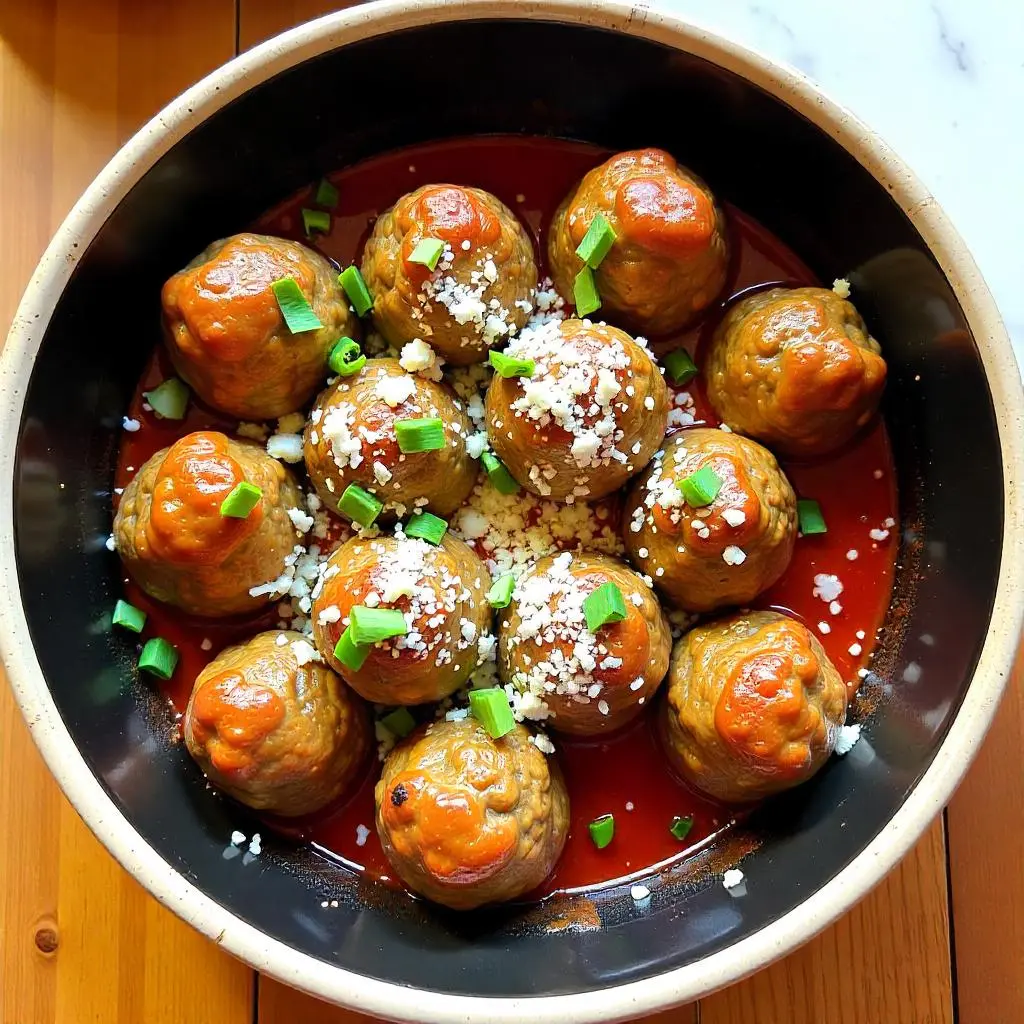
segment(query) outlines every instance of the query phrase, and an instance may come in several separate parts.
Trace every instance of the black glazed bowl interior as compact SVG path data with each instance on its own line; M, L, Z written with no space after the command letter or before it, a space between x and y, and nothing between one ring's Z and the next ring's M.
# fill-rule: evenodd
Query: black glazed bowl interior
M17 445L9 438L17 593L8 621L28 627L2 642L16 692L33 726L50 764L84 816L117 856L163 899L210 934L252 963L330 998L396 1018L452 1019L467 1005L446 997L574 997L563 1005L580 1020L625 1015L722 985L813 934L879 878L880 867L863 867L866 851L882 843L881 865L892 864L940 807L980 739L998 697L1019 615L1016 598L998 590L1008 503L1006 417L1019 414L1016 380L995 395L992 368L1009 351L982 285L974 317L954 292L953 277L974 272L968 256L952 252L948 275L890 188L807 116L757 84L667 42L697 39L654 17L636 25L618 8L599 16L542 4L550 20L526 20L478 3L480 16L376 13L339 16L303 61L281 43L256 50L246 92L235 79L226 105L212 83L199 88L168 139L114 181L121 188L97 233L70 243L70 274L42 334L27 314L48 301L37 281L25 302L5 357L4 383L18 416ZM602 927L572 927L575 910L481 912L461 918L345 877L314 853L265 836L262 857L246 867L224 857L228 836L246 820L204 786L183 748L171 742L168 710L132 677L132 643L95 625L120 592L119 566L103 545L110 528L110 491L123 411L157 334L159 285L210 240L230 233L323 172L411 143L481 133L527 133L581 139L615 149L653 145L667 149L791 246L823 280L850 276L872 333L883 341L890 372L885 408L898 464L903 534L896 602L886 627L878 673L867 684L878 705L858 746L753 824L761 843L743 860L747 895L734 899L711 871L658 885L644 908L620 890L594 901ZM444 89L443 102L409 102L409 83L434 81L442 53L445 80L473 86ZM344 116L339 97L372 80L373 110L356 119ZM976 705L960 710L988 637L990 671ZM528 74L504 72L494 53L534 54ZM74 746L84 761L90 792L76 789ZM929 772L943 744L958 766ZM647 982L649 996L626 1001L632 982ZM955 238L939 212L927 230ZM512 1002L494 1005L487 1019L503 1019ZM388 986L411 986L440 994L429 998ZM885 830L905 814L900 839ZM843 892L828 885L849 867ZM956 490L973 494L971 504L949 499ZM890 157L884 153L872 167L881 176ZM995 324L982 346L976 327ZM552 1002L531 1015L547 1020Z

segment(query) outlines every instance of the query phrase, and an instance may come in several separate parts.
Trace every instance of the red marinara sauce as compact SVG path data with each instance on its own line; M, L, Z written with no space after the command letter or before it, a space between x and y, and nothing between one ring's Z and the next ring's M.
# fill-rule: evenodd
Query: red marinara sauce
M879 420L847 448L829 458L805 463L782 461L798 496L818 500L829 532L799 539L786 576L755 602L755 607L778 609L802 621L814 632L853 692L889 606L897 541L897 501L895 471L885 426ZM611 737L596 739L554 737L571 798L571 827L566 849L538 897L565 890L594 888L681 858L735 821L737 811L696 795L671 776L655 736L651 712ZM470 184L494 193L514 211L534 237L540 270L544 274L546 230L557 206L580 176L610 154L589 144L518 136L494 136L429 144L391 153L329 175L340 195L329 236L318 239L316 248L342 266L359 262L363 245L377 215L408 191L431 182ZM653 340L660 354L684 344L698 357L725 308L743 293L773 285L810 285L820 283L792 251L748 216L726 203L734 255L724 298L697 327L678 337ZM374 761L353 794L324 812L302 820L267 819L270 828L311 843L349 868L386 881L392 878L374 829L373 788L380 770ZM275 625L274 606L257 618L221 622L195 619L153 602L126 580L127 598L149 614L144 636L161 635L177 646L182 660L164 692L178 712L183 712L196 675L222 648ZM173 372L155 338L156 352L141 379L127 414L143 424L137 432L124 434L114 486L122 489L148 457L190 431L209 428L232 432L238 424L207 409L193 398L184 421L161 421L143 409L143 394ZM309 188L263 216L254 229L303 241L301 208L312 202ZM607 812L616 816L615 838L607 848L598 851L589 837L588 822ZM688 385L698 423L717 425L699 377ZM815 594L818 574L838 577L843 590L834 603ZM693 816L693 828L682 842L669 829L675 817ZM360 824L371 830L362 847L356 840Z

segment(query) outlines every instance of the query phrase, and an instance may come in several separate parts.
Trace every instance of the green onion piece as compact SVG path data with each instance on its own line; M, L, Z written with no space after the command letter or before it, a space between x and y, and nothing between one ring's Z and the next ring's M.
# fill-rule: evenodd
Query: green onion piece
M348 629L351 633L351 639L357 646L371 646L382 640L408 634L408 627L403 613L397 609L374 608L358 605L351 609Z
M346 268L339 276L339 281L343 288L358 316L363 316L372 309L373 299L363 278L358 268L353 265Z
M603 215L596 214L576 251L576 255L590 268L596 269L610 250L617 236L609 223Z
M357 671L362 668L370 652L371 647L358 645L353 641L351 627L346 628L339 638L333 651L335 659L347 668Z
M399 707L384 715L380 720L381 724L394 736L398 738L403 738L410 734L416 727L416 722L406 707Z
M588 629L592 633L607 624L625 619L627 612L623 596L618 586L614 583L609 581L598 587L585 598L582 605Z
M333 209L337 204L339 200L339 191L333 184L326 179L322 179L319 183L315 192L314 201L317 205Z
M490 364L502 378L523 377L532 377L535 370L535 361L530 359L521 359L510 357L501 352L494 350L490 350L488 357Z
M691 507L697 508L709 505L714 501L721 489L723 481L711 467L706 466L677 483L687 502Z
M578 317L584 317L595 311L601 307L601 302L592 271L589 266L584 266L576 276L574 283L574 303Z
M827 533L827 527L819 503L812 499L799 499L797 503L798 511L799 530L805 536Z
M335 345L331 351L328 362L330 369L338 376L350 376L360 371L366 362L366 356L362 353L359 345L352 338L342 337Z
M122 627L135 633L141 633L148 615L140 609L126 601L120 599L116 602L112 618L113 625Z
M448 528L447 521L428 512L422 512L413 516L405 527L405 533L407 537L420 538L436 546L441 542Z
M323 211L304 208L301 211L305 234L307 238L311 238L314 233L328 234L331 229L331 217L329 213Z
M614 836L615 826L613 814L605 814L595 819L589 823L588 828L592 839L597 849L603 849L610 844Z
M677 816L673 818L670 828L670 832L676 839L681 841L685 839L693 827L694 819L692 815L683 817Z
M669 353L663 360L666 371L673 382L677 384L685 384L697 376L698 370L689 353L684 349L680 348Z
M262 496L262 489L248 482L244 481L236 485L220 505L220 516L242 519L247 518L252 511L260 501Z
M165 380L152 391L144 392L144 397L159 418L172 419L178 420L183 418L189 401L190 393L186 385L176 377L172 377Z
M515 585L515 578L510 574L506 574L495 581L485 597L493 608L505 608L510 604Z
M368 527L372 525L383 508L383 503L371 494L355 484L351 484L344 491L338 505L338 510L351 520L364 527Z
M166 640L160 637L155 637L146 642L140 655L138 665L140 669L148 672L164 680L168 680L173 673L178 661L179 656L177 650Z
M441 418L432 418L428 419L408 419L395 421L394 428L400 451L407 454L442 449L445 445L444 426Z
M470 712L476 718L491 737L495 739L500 738L515 728L515 720L505 691L497 686L483 689L471 690L469 694Z
M444 249L444 242L438 238L427 237L422 239L416 244L407 261L427 266L433 272Z
M271 287L276 297L281 314L290 333L295 334L323 327L295 279L290 277L286 277L272 283Z
M491 483L500 493L508 495L518 493L520 486L508 469L495 455L489 452L484 452L480 458Z

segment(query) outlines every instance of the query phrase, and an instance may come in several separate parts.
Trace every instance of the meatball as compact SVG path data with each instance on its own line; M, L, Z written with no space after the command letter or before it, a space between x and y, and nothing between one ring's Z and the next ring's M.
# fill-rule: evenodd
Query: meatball
M290 413L309 403L327 374L327 357L341 335L358 337L358 323L327 259L298 243L266 235L242 234L215 242L163 285L162 298L165 341L176 371L207 404L239 419L264 420ZM284 322L272 284L284 278L295 279L321 324L321 328L292 334Z
M274 598L274 590L266 584L279 578L300 537L288 514L289 509L303 506L301 491L290 472L261 448L247 442L233 440L218 432L206 431L189 434L149 457L123 492L114 521L115 546L129 574L151 597L200 616L219 617L254 611ZM221 503L243 481L261 489L261 498L245 518L221 515Z
M839 728L845 723L847 688L816 638L800 622L774 612L754 612L723 619L694 628L677 642L672 655L666 699L660 711L661 733L669 760L685 781L718 800L738 803L764 798L808 780L833 752Z
M444 699L464 684L479 664L493 656L494 639L490 632L492 610L486 598L492 580L480 559L466 544L447 533L438 546L399 534L368 540L355 537L332 553L323 575L322 587L315 591L312 613L315 644L329 665L359 694L371 702L392 705L412 705ZM334 655L336 645L349 624L352 608L399 609L405 616L408 633L376 643L359 669L351 668Z
M887 367L855 306L829 289L806 287L793 289L775 288L749 296L732 307L715 332L706 362L707 393L719 417L733 429L761 441L783 455L803 457L827 454L847 442L875 414L884 386Z
M513 899L537 887L550 873L564 846L569 826L569 798L556 762L539 751L522 725L495 741L472 717L457 722L439 721L412 734L389 753L375 791L377 831L390 864L409 888L435 902L460 910Z
M530 377L493 376L486 398L487 432L492 446L514 477L532 493L559 501L596 500L613 492L647 464L664 437L668 415L668 388L646 349L620 329L587 320L574 319L550 323L516 337L505 351L508 356L535 362Z
M312 647L300 633L271 630L223 651L197 677L185 714L184 737L189 752L213 784L250 808L285 816L303 816L324 807L349 788L365 763L372 742L369 711L322 662Z
M467 452L467 441L473 428L462 403L443 385L419 375L406 373L396 359L372 359L355 375L339 378L317 398L304 434L304 457L310 480L327 507L337 511L340 498L351 483L373 494L384 503L383 519L403 516L409 509L422 507L442 517L452 514L472 491L479 465ZM400 450L395 428L396 421L439 418L443 421L444 446L437 449L405 453Z
M548 257L554 283L561 296L572 296L575 277L584 265L576 251L596 216L603 215L615 233L615 242L594 273L604 313L648 334L667 334L687 326L712 304L725 284L729 258L724 215L705 183L663 150L647 149L619 153L587 173L556 211L548 237Z
M519 579L499 626L499 670L502 680L513 685L520 695L516 705L528 718L551 718L550 727L569 734L590 735L611 731L635 718L666 676L671 648L670 626L651 588L629 567L615 558L593 552L563 553L541 559ZM591 593L608 583L616 585L624 600L626 617L589 631L583 603Z
M450 364L465 365L484 360L490 347L523 327L530 315L536 291L537 273L531 242L512 212L493 195L476 188L444 184L424 186L402 197L378 218L363 252L362 274L374 299L373 322L387 341L398 348L418 337L428 343ZM443 242L446 246L434 270L410 259L419 243L425 239Z
M720 607L748 603L778 579L790 564L797 531L797 510L794 492L770 451L741 436L716 429L694 428L673 434L629 492L623 509L623 537L630 558L674 604L689 611L706 612ZM680 483L703 469L710 469L721 485L710 504L689 505Z

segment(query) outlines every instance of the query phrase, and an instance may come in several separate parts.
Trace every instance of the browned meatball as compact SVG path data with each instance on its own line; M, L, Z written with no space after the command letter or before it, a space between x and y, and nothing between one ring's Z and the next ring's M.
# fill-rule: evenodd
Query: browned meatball
M399 534L370 540L355 537L336 550L330 558L312 608L315 644L325 659L355 691L368 700L388 705L412 705L444 699L465 683L478 664L492 656L495 642L490 632L492 610L485 596L491 584L490 576L475 552L461 541L447 533L438 546ZM355 606L400 610L405 616L409 633L377 643L357 670L342 663L333 653Z
M211 431L189 434L147 460L124 491L114 521L115 546L128 572L149 596L200 616L226 616L255 610L274 598L270 588L254 596L250 591L279 578L300 537L288 514L289 508L303 508L302 494L290 472L258 446ZM245 519L220 515L221 503L243 481L262 489L262 497Z
M463 365L483 360L489 348L522 328L531 314L538 278L531 242L511 211L493 195L476 188L442 184L424 186L406 195L378 218L363 253L362 272L373 298L373 321L387 341L398 348L417 338L429 343L448 363ZM409 260L419 242L427 238L445 243L445 249L432 272L427 265Z
M281 417L309 403L327 375L327 356L342 335L358 338L359 325L328 261L302 244L266 235L240 234L213 243L163 286L162 298L166 346L177 372L206 403L223 412L249 421ZM292 335L285 323L271 285L282 278L294 278L323 326Z
M462 404L444 385L419 375L407 373L395 359L373 359L355 375L339 378L317 398L304 434L304 457L310 480L327 507L337 512L340 498L351 483L371 493L384 503L383 520L400 516L415 508L424 508L440 516L449 516L468 496L478 475L478 462L467 453L467 440L473 428ZM444 448L403 454L394 427L398 420L441 418L444 429Z
M662 736L670 762L689 784L719 800L739 803L763 798L804 782L817 772L834 749L838 731L845 721L848 690L818 641L800 622L774 612L750 612L696 627L678 641L672 653L667 698L661 710Z
M372 738L368 710L320 660L311 644L299 633L273 630L257 635L245 643L227 648L198 675L184 717L184 737L189 752L213 784L251 808L286 816L310 814L330 803L352 784L366 760Z
M675 605L696 613L748 602L774 583L790 565L797 531L796 498L790 485L771 452L745 437L715 429L695 428L673 434L626 496L623 513L623 536L630 558ZM720 490L710 504L690 506L678 483L707 467L720 479Z
M616 490L646 465L664 437L668 414L668 389L646 349L617 328L574 318L525 331L506 348L507 356L535 361L531 377L505 377L495 372L486 396L487 434L493 449L523 486L535 494L561 501L596 500Z
M594 273L604 315L622 320L638 331L657 335L676 331L694 321L713 302L724 286L729 262L724 215L704 182L661 149L645 149L619 153L586 174L557 210L548 235L548 257L555 286L562 297L571 298L575 279L584 264L575 252L597 215L603 215L615 233L615 242Z
M733 429L754 438L787 456L811 456L825 454L847 442L875 413L885 384L886 368L878 343L869 334L861 316L850 302L828 289L808 287L791 289L775 288L751 296L734 305L716 330L706 362L707 393L719 417Z
M390 864L409 888L435 902L461 910L514 899L537 887L548 876L564 847L569 825L569 798L556 762L539 751L522 725L495 741L472 717L458 722L439 721L410 735L389 754L375 792L377 830Z
M518 580L510 605L502 615L499 631L499 671L503 682L512 684L520 695L515 704L524 716L543 720L550 715L552 729L584 736L611 731L635 718L666 676L671 645L670 626L650 587L627 565L609 556L592 552L564 553L542 558ZM627 617L589 631L583 605L590 593L608 583L615 584L623 598Z

